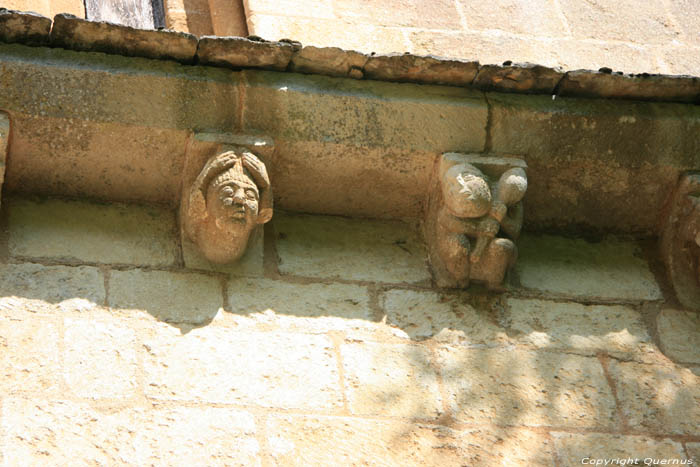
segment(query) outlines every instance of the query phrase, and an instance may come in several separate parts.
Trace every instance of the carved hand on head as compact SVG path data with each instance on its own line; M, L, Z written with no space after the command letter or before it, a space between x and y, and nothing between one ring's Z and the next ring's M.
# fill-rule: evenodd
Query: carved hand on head
M484 175L475 167L470 164L459 164L452 167L446 172L442 181L442 190L445 203L452 215L459 218L478 218L488 213L491 207L492 200L491 191Z

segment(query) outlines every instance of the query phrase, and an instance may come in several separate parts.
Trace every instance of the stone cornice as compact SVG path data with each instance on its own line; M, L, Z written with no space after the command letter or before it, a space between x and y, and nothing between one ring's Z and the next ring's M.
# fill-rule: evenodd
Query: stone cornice
M542 94L571 97L605 98L665 102L700 103L700 78L689 76L673 76L653 74L623 74L609 69L564 71L539 65L506 62L501 65L482 65L474 61L407 54L387 55L369 55L332 47L322 48L306 46L291 40L272 42L252 36L248 38L196 36L167 30L141 30L109 23L88 21L66 14L59 14L53 20L36 14L0 9L0 41L35 46L59 47L69 49L157 59L174 60L184 64L195 64L236 69L262 69L385 81L448 85L491 91L528 94Z

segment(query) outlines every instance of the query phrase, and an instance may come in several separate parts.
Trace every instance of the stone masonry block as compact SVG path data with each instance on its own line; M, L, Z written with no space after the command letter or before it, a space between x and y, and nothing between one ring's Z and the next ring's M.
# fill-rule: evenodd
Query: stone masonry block
M2 8L0 11L0 40L4 42L17 42L29 45L46 45L49 40L49 34L52 22L51 19L32 12L17 11L9 10ZM12 0L8 6L7 1L2 4L19 10L25 10L24 5L13 5Z
M553 446L543 435L524 430L512 429L472 429L460 431L441 426L394 421L336 417L314 417L277 415L268 419L267 428L268 444L274 462L278 465L300 466L315 465L419 465L428 467L513 465L518 466L551 466L553 461Z
M662 347L666 355L679 362L700 364L700 314L671 309L664 309L657 317L657 328Z
M493 2L476 2L465 0L457 0L464 15L467 27L471 30L501 30L511 33L517 33L530 35L534 33L539 36L558 37L566 35L565 27L552 2L547 0L536 0L525 3L514 0L497 0Z
M10 131L10 122L9 117L5 112L0 112L0 191L4 182L6 167L6 163ZM2 13L0 13L0 18L2 18Z
M438 418L443 412L442 402L436 374L431 364L429 352L423 347L403 344L345 343L341 348L345 379L345 388L350 409L353 414L360 415L400 416L424 419Z
M507 314L503 324L515 334L514 339L519 343L545 349L554 349L591 355L602 352L623 358L642 360L660 355L653 343L639 312L628 306L588 306L575 303L566 303L542 300L507 298Z
M483 350L444 347L439 352L439 363L450 406L458 420L467 423L488 423L501 425L557 426L571 428L611 428L616 426L615 401L599 361L595 358L545 352L514 351L509 349Z
M119 271L111 271L109 284L110 290L109 305L114 308L145 311L157 319L169 323L179 323L202 324L210 322L223 306L223 295L221 283L218 278L201 274L135 270Z
M665 365L643 365L637 363L610 361L610 373L615 383L623 414L627 419L629 426L647 430L653 433L668 434L680 434L698 436L700 432L700 376L696 375L689 369L669 363Z
M177 330L162 325L151 330L143 343L145 350L146 393L149 398L161 400L180 400L253 405L285 409L337 409L342 405L337 364L331 341L327 337L304 334L244 332L213 326L195 329L182 336Z
M219 314L214 322L238 327L247 325L256 328L272 327L282 330L295 330L299 332L320 333L332 330L364 335L379 327L379 323L375 323L369 305L369 297L366 287L342 284L302 284L264 279L240 279L228 281L228 301L230 312Z
M686 459L681 444L668 439L658 440L641 436L631 436L615 434L601 434L553 433L554 442L562 462L561 466L572 467L582 465L584 458L587 464L590 460L619 459L639 459L638 465L644 465L644 459L673 460L679 462ZM674 465L669 461L667 465Z
M174 263L177 255L177 246L175 234L175 221L173 213L161 209L113 204L108 205L78 201L47 200L38 202L16 199L9 201L9 249L12 256L101 263L113 263L155 266L166 266Z
M402 26L414 28L447 29L460 29L461 27L458 11L453 1L447 0L433 0L428 8L426 4L404 0L333 0L334 11L337 16L354 22L374 24L380 26Z
M20 392L30 392L52 395L60 394L62 381L60 354L57 350L60 346L59 329L58 323L49 317L38 315L29 310L19 308L20 303L15 304L15 308L7 308L4 303L0 307L0 391L5 395Z
M426 263L426 255L422 242L414 228L400 222L380 221L362 221L333 217L294 215L278 215L272 220L277 236L277 247L280 259L279 269L281 273L302 276L385 282L405 282L412 283L429 281L430 277Z
M458 343L462 345L491 346L509 343L509 338L504 329L497 324L495 315L489 312L488 302L478 307L466 302L464 296L444 294L428 291L422 291L394 289L386 292L381 299L383 309L386 314L386 323L391 327L391 333L396 336L416 340L432 339L439 342Z
M81 310L103 304L105 298L104 281L102 275L97 268L85 266L74 267L58 266L45 266L29 263L0 265L0 308L6 310L15 309L35 313L40 312L53 313L57 307L63 310Z
M63 375L70 391L80 397L93 399L108 398L121 398L126 399L136 396L139 389L137 376L139 368L135 330L118 320L98 320L90 318L64 318L64 336Z
M253 14L267 13L268 14L278 15L282 12L285 12L285 16L313 18L324 18L331 19L335 18L333 10L333 0L319 0L312 2L306 2L298 0L248 0L246 4L246 13Z
M107 407L96 408L84 403L64 401L28 400L13 398L4 400L2 415L4 434L2 441L5 462L13 465L24 464L61 465L74 464L121 465L210 465L215 466L234 465L261 466L260 448L255 437L256 427L252 414L229 408L187 407L144 409L118 408Z
M598 243L591 243L581 239L570 239L548 235L525 235L518 241L519 257L516 267L521 285L526 288L562 295L580 297L610 299L645 300L658 300L663 297L653 275L635 243L616 239L611 239Z
M680 172L697 168L697 155L700 151L700 139L686 136L700 132L700 107L680 104L652 103L598 99L567 98L546 96L529 96L510 94L488 94L491 111L491 148L493 152L520 155L527 161L530 184L524 201L527 208L526 229L543 231L553 227L578 225L578 231L585 227L595 231L642 232L652 233L657 229L658 217L677 182Z

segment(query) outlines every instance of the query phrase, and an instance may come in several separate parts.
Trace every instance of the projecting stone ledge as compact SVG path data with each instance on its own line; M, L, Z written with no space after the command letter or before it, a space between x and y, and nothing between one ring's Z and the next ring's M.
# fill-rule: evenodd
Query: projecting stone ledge
M250 38L205 36L200 39L197 52L198 61L202 64L222 66L237 68L259 68L280 71L284 71L290 63L293 54L301 48L301 44L293 41L270 42L254 36L248 36Z
M37 46L47 45L49 41L49 35L51 27L51 20L43 16L29 12L21 12L0 8L0 41L13 43L14 42Z

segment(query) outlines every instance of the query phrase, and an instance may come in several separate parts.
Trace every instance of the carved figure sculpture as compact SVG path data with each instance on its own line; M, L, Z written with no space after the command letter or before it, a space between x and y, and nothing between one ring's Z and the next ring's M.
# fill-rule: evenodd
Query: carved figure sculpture
M272 193L265 165L251 152L245 149L238 149L221 153L209 159L190 188L189 195L184 200L187 204L183 212L185 234L194 242L209 261L216 263L228 263L236 261L243 255L252 232L258 225L268 222L272 216Z
M682 177L674 195L661 237L661 250L668 274L678 299L683 306L692 310L700 311L700 174L687 174Z
M523 219L522 199L527 188L527 178L523 167L508 167L505 159L496 160L502 173L495 182L470 161L476 158L455 154L445 154L439 165L436 184L429 208L427 227L431 263L437 284L443 287L466 287L471 279L483 282L490 288L496 288L501 284L508 268L513 265L517 257L517 250L513 241L519 236Z

